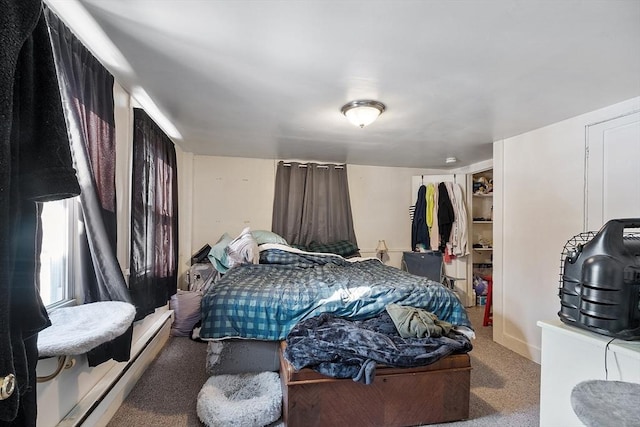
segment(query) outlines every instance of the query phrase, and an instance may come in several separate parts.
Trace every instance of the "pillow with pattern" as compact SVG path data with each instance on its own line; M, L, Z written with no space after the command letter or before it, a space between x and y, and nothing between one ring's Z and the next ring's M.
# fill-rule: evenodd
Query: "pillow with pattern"
M234 266L246 264L259 264L259 251L257 242L251 233L250 228L248 227L241 232L241 234L228 244L226 251L228 260L229 268L233 268Z
M358 247L352 243L346 240L335 241L337 242L326 243L326 244L313 241L309 244L307 250L311 252L316 252L331 253L340 255L346 258L355 254L359 251Z

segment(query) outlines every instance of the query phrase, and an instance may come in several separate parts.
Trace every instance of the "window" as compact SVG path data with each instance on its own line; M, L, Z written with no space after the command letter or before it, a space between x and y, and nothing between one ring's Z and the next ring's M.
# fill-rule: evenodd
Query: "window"
M74 238L78 233L78 197L50 202L42 203L41 223L42 227L42 246L40 258L41 265L40 272L40 294L46 308L67 303L75 297L74 287L73 260L76 250L76 243Z
M272 221L272 231L281 236L290 244L307 246L314 241L325 244L346 240L357 246L351 208L346 165L289 162L280 161L277 166Z

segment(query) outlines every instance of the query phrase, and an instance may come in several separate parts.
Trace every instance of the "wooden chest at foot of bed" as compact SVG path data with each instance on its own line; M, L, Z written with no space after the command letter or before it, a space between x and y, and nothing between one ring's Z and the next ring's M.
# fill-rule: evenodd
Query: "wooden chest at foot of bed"
M283 358L284 341L279 352L283 400L283 422L289 427L331 426L335 427L406 426L439 423L467 419L469 414L470 378L470 359L468 354L451 355L431 365L414 368L377 367L373 384L366 385L347 379L337 379L325 376L307 368L297 371Z

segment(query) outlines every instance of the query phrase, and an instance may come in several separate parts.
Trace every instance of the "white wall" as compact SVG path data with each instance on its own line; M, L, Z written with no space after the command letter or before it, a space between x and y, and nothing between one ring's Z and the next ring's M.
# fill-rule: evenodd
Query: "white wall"
M186 286L185 274L189 267L191 255L207 243L211 245L215 244L222 234L226 232L233 236L238 235L247 225L254 230L271 230L271 214L273 202L275 174L275 164L273 160L193 155L180 151L178 158L179 166L179 242L180 246L179 263L179 272L182 287Z
M568 239L583 231L585 156L585 126L640 109L640 97L494 143L494 340L503 345L539 363L541 342L540 331L536 324L538 320L556 319L560 305L558 293L561 250Z
M214 244L225 231L233 236L238 235L246 226L256 230L271 230L271 214L273 204L275 173L273 160L228 158L204 156L194 156L193 205L192 227L193 225L193 247L195 251L206 243Z
M440 170L353 165L348 164L348 173L350 196L355 230L362 256L376 256L376 249L378 240L384 240L389 250L385 263L400 268L402 252L411 250L411 222L409 214L409 207L415 203L416 194L412 194L412 177L420 175L433 175L446 173Z
M185 274L189 267L192 250L191 224L192 218L193 178L193 162L194 156L192 153L184 152L180 147L176 145L176 157L178 172L178 252L178 289L188 289L188 286Z

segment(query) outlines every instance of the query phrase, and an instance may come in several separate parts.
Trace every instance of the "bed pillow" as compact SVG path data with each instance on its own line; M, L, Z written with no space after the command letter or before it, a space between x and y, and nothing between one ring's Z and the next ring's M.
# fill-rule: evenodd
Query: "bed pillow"
M208 258L214 266L219 272L224 274L229 268L228 256L226 249L229 243L230 243L234 240L225 232L220 238L217 243L213 246L209 252Z
M259 251L257 242L251 233L250 229L248 227L243 230L239 236L229 243L226 249L229 269L238 265L249 264L259 264Z
M325 244L313 241L308 246L307 250L311 252L316 252L331 253L340 255L344 257L348 257L355 254L359 251L358 247L352 243L346 240L343 240Z
M192 330L196 324L200 321L201 315L200 304L201 306L202 293L195 291L188 291L178 290L170 299L170 309L174 311L174 321L171 328L171 336L190 336Z
M288 245L287 241L279 235L271 231L263 230L254 230L250 232L255 239L258 245L269 243L281 244Z

